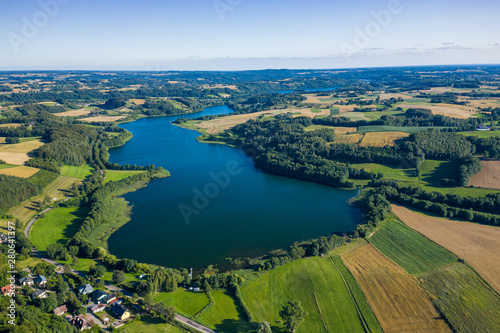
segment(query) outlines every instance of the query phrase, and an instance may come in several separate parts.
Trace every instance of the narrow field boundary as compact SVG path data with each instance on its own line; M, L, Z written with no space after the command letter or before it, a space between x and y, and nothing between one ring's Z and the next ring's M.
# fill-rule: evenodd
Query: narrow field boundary
M356 310L366 332L370 333L371 332L367 324L356 300L353 295L351 290L341 271L333 260L331 256L329 258L333 265L336 269L341 277L348 291L351 298L354 303Z
M328 330L325 322L324 319L321 309L316 296L315 292L313 291L314 298L320 314L325 330L325 332L328 332Z

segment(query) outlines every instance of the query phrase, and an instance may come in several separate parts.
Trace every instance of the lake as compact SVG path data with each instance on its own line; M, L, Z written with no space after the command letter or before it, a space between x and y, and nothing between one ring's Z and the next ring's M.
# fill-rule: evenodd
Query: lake
M170 122L180 117L193 118L205 115L225 114L231 112L229 108L222 106L207 109L200 113L180 116L145 118L119 126L131 131L135 137L123 146L110 150L110 161L122 164L129 164L162 166L171 172L171 177L154 181L144 188L123 197L133 205L131 220L109 238L109 251L117 256L173 268L201 268L211 264L223 265L226 257L257 257L272 249L285 248L297 241L329 235L335 232L351 232L360 219L359 212L346 202L355 195L355 191L344 191L321 185L265 174L254 166L253 162L238 149L222 145L200 143L195 139L200 133L175 126Z

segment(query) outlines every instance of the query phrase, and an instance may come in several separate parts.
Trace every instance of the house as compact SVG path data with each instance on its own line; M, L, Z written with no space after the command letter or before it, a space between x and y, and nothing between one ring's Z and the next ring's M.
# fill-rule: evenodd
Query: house
M105 298L109 295L105 292L101 290L95 290L92 294L93 299L97 302L99 302Z
M97 304L99 305L94 306L91 308L91 312L95 314L102 311L106 308L106 305L102 304Z
M0 244L6 244L8 242L8 238L7 237L4 233L0 233Z
M1 288L1 291L4 296L10 295L14 293L15 289L15 287L11 284L10 284Z
M67 309L66 305L63 305L53 310L54 314L58 316L61 316L65 314L66 312L67 314Z
M193 290L195 292L200 292L201 289L198 287L194 287Z
M140 281L141 280L145 277L146 277L146 274L141 274L139 277Z
M31 295L32 300L39 298L41 299L49 297L46 291L44 290L38 289L32 294Z
M105 297L100 301L105 304L109 304L113 301L116 300L116 296L113 294L109 294L109 295Z
M479 131L489 131L492 129L488 126L482 125L479 125L476 130Z
M131 314L130 313L124 306L119 304L115 304L112 309L113 313L121 320L124 320L130 317Z
M80 294L85 295L89 294L94 292L94 291L93 287L89 284L84 284L86 285L81 286L78 290Z
M31 277L25 277L27 278L23 278L19 279L19 283L21 286L25 286L25 285L29 286L33 286L34 284L34 279Z
M81 331L86 330L91 328L91 326L89 322L87 321L86 317L82 315L77 315L79 316L74 317L71 323L79 330Z
M47 281L47 279L42 275L40 275L36 277L34 281L35 281L36 285L41 288L44 287L46 287Z

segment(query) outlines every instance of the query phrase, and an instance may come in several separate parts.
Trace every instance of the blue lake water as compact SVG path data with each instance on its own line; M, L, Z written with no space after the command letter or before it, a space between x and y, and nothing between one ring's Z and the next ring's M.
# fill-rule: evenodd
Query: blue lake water
M359 212L347 204L347 200L356 194L352 191L344 191L321 185L266 174L255 167L252 161L239 150L228 146L201 143L196 140L199 133L172 125L171 121L181 117L191 118L207 115L222 114L232 112L228 107L222 106L207 109L200 113L181 116L146 118L120 125L133 133L134 137L123 146L110 150L110 161L122 164L154 165L163 167L171 172L171 177L154 181L144 188L124 196L133 206L132 220L109 238L109 251L117 256L169 267L201 268L211 264L223 264L227 257L256 257L272 249L285 248L294 242L337 232L351 231L359 220Z

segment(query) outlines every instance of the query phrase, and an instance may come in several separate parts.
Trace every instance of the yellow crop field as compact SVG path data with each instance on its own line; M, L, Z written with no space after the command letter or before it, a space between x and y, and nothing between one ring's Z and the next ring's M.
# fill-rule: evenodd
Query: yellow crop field
M340 256L357 281L374 312L384 332L450 332L452 331L438 312L425 292L419 287L416 281L401 268L381 254L378 250L371 245L367 245L355 251Z
M0 174L14 176L23 178L27 178L30 177L35 174L39 171L39 169L25 166L18 166L16 167L4 169L0 169Z
M409 133L397 132L370 132L366 133L361 142L361 146L377 147L394 146L396 141L404 139L409 137L410 135Z

